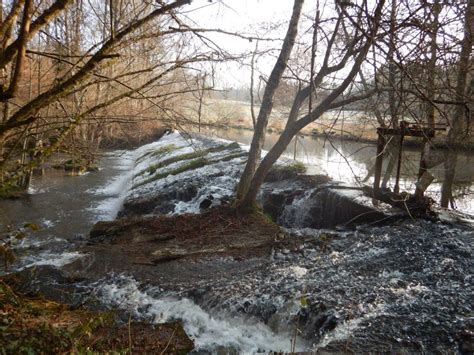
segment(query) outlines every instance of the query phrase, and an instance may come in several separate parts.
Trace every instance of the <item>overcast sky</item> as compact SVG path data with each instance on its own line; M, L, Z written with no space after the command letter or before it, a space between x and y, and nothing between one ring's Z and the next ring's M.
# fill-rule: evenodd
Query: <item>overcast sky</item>
M268 28L272 27L272 31L265 36L275 38L283 38L285 34L292 10L293 0L230 0L214 1L210 3L206 0L195 0L184 12L189 18L189 22L194 21L199 27L210 28L217 28L232 32L237 32L252 35L262 32L262 28ZM248 85L250 78L250 71L248 67L242 67L237 64L233 63L219 66L217 74L223 86L233 86ZM215 34L208 36L223 48L232 53L251 52L256 44L239 38ZM273 67L274 58L260 58L258 66L267 76ZM275 48L281 48L281 41L266 43L261 43L260 48L267 46Z

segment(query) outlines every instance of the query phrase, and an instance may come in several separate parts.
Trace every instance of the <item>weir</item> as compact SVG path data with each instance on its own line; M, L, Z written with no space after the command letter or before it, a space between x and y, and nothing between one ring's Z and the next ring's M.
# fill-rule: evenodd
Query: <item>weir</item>
M52 209L45 222L44 238L38 248L29 243L33 236L17 247L21 262L15 267L25 275L25 291L33 290L64 301L63 295L73 295L75 304L91 302L94 306L120 308L126 321L129 317L157 322L179 318L200 351L290 351L295 329L302 331L296 343L299 351L360 351L382 343L385 351L432 349L452 350L462 345L461 335L469 324L464 310L470 309L469 279L464 277L472 266L470 247L473 230L459 225L446 225L423 221L393 221L386 225L377 221L391 215L391 207L374 209L362 190L321 176L291 175L265 182L260 198L268 214L285 228L277 233L271 225L257 246L254 233L262 230L241 222L249 239L243 244L239 234L232 234L233 221L222 212L232 194L245 160L240 148L218 140L194 138L192 145L208 152L203 158L212 163L182 170L190 162L176 158L190 152L189 143L177 134L169 134L156 143L114 156L108 168L97 173L76 177L83 195L96 196L91 201L69 206L71 219L59 220ZM191 213L195 220L202 218L202 226L177 237L162 229L163 213L174 230L185 230L189 219L182 213ZM222 243L205 244L198 253L189 249L199 245L190 239L209 232ZM55 196L71 183L63 180L64 186L37 193L44 199L49 193ZM414 335L411 342L401 344L395 339L406 338L406 331ZM171 144L175 147L161 156L152 154ZM96 225L93 234L86 236L96 219L109 221ZM155 170L147 168L165 160L171 163ZM8 208L19 215L20 203ZM221 212L211 219L203 213ZM232 243L226 243L225 235L232 236ZM416 323L410 319L423 319L426 323ZM210 250L209 244L223 250ZM438 334L434 344L432 333ZM224 146L228 149L209 149ZM133 187L145 180L149 182Z

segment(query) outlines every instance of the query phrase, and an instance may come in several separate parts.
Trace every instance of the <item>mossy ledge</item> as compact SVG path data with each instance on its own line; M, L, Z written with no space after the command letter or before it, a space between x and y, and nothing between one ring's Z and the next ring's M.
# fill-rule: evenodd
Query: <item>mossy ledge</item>
M203 157L208 154L228 150L232 150L240 148L239 144L235 142L232 143L218 146L183 154L172 157L165 160L156 164L154 164L134 175L134 179L146 173L153 174L159 169L177 162L185 160L195 159ZM166 153L170 151L168 147L169 146L165 146L154 152L150 152L140 158L140 159L151 154L154 156L165 155L160 152Z
M280 181L297 177L298 175L305 174L307 169L303 163L295 161L294 163L283 165L274 165L269 172L265 180L267 182L271 182Z
M207 165L228 161L238 158L247 156L247 152L238 152L233 154L229 154L219 158L210 160L205 158L201 155L197 155L196 159L192 160L187 163L169 171L161 173L155 173L153 176L138 183L131 188L134 189L147 184L151 182L165 178L171 175L177 175L184 172L197 169L203 167ZM182 160L190 160L189 159L179 159L175 162ZM161 166L163 167L167 165Z
M142 162L145 158L150 157L160 157L165 155L175 150L181 149L183 147L177 147L173 144L169 144L164 146L163 146L156 150L154 150L147 152L138 158L136 159L135 163L139 163Z

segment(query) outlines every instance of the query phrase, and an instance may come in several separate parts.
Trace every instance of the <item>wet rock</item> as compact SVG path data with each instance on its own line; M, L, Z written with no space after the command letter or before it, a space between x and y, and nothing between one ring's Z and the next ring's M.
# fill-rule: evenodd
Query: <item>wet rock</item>
M300 195L304 192L301 190L293 191L295 190L285 190L287 191L271 192L267 194L263 194L261 201L262 201L262 206L264 210L272 219L276 221L283 212L285 206L290 205L293 201L295 197Z
M474 331L464 330L466 331L461 332L459 342L459 352L464 355L465 354L473 354L474 352Z
M371 199L365 196L365 192L361 189L335 182L331 182L323 176L315 176L297 175L282 181L277 179L263 184L260 201L265 211L278 223L284 227L313 228L334 228L338 226L345 228L384 220L393 215L392 207L382 203L375 205Z
M214 198L212 195L209 195L207 198L203 199L199 205L200 210L204 210L209 208L212 205Z
M174 184L150 196L127 199L119 212L119 217L124 217L139 216L149 214L161 215L173 212L175 207L176 201L181 201L186 202L192 200L198 194L198 186L191 183L184 183L180 184Z

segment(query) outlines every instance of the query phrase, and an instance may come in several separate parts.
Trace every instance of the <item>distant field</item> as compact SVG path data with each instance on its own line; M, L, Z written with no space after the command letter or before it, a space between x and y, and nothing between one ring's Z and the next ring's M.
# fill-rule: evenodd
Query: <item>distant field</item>
M376 128L379 126L377 121L373 115L364 112L356 111L332 111L325 114L319 119L303 129L302 133L305 134L329 135L342 136L349 139L354 139L369 140L373 141L377 139ZM251 107L249 102L230 100L219 100L209 99L203 103L201 119L203 124L214 124L226 126L252 129ZM289 107L274 106L268 127L270 131L280 131L284 128L290 109ZM187 107L187 116L197 122L197 104L195 103ZM440 143L443 141L446 133L440 132L435 140ZM259 106L255 105L255 113L258 115ZM472 137L466 142L470 144L474 143Z

